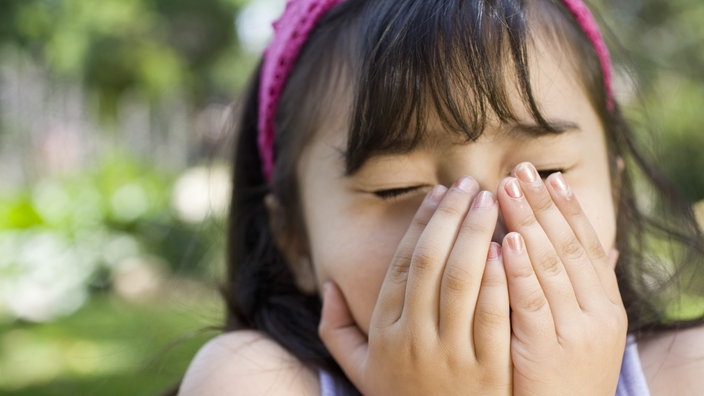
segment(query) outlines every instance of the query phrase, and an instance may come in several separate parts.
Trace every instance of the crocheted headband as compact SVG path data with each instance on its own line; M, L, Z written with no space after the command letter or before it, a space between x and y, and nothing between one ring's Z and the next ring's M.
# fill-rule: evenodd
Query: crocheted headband
M259 86L258 145L262 165L262 169L266 182L270 181L274 166L275 114L282 91L303 46L312 30L323 15L344 0L289 0L281 17L273 24L275 32L272 42L265 51ZM612 86L611 63L609 53L594 17L582 0L562 0L592 44L600 62L607 96L607 108L612 111L614 104Z

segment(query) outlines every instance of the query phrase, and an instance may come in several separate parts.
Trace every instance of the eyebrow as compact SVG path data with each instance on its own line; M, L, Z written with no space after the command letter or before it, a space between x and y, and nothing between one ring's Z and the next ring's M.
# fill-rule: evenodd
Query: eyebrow
M523 139L554 135L559 135L565 133L582 131L580 125L574 122L560 119L551 119L547 121L547 125L541 125L537 123L519 122L508 123L503 127L499 129L498 133L514 138ZM425 137L414 143L411 139L402 138L397 141L396 147L409 147L411 151L414 147L437 148L440 144L440 140ZM390 154L403 154L410 150L396 149L393 147L376 151L372 156ZM346 151L341 149L340 152L343 156Z
M504 133L510 137L521 138L539 137L549 135L557 135L568 132L577 132L581 131L581 127L577 123L569 121L557 119L552 119L548 121L549 128L545 125L530 123L525 123L517 122L509 125L504 129Z
M535 123L516 122L507 124L498 131L499 134L513 138L520 139L527 139L545 136L556 136L565 133L576 133L582 131L580 125L574 122L560 119L549 119L546 126ZM372 157L397 154L404 154L413 150L414 147L422 146L425 147L438 147L439 141L432 139L422 139L414 144L411 140L403 138L397 141L396 147L408 147L408 150L396 149L393 147L381 150L381 149L369 154L364 162ZM332 148L339 154L340 158L343 163L347 163L347 149L342 147L334 146ZM351 176L357 173L361 168L351 172L345 171L343 176Z

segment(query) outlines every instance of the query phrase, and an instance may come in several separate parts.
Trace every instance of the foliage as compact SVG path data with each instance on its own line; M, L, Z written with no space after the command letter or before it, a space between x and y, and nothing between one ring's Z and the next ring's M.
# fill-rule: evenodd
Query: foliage
M62 178L49 178L20 193L0 198L0 308L0 312L34 321L43 321L74 311L84 303L90 290L111 288L113 273L127 263L137 260L144 265L156 267L156 271L176 272L182 275L200 276L207 275L209 266L220 254L217 233L222 233L215 221L193 224L182 220L171 205L174 176L165 175L152 164L144 164L125 154L114 153L105 157L95 169ZM186 191L193 196L200 191Z
M214 295L190 292L189 296L163 296L149 304L131 304L109 295L97 296L87 305L73 315L39 326L27 323L19 324L0 323L0 393L7 396L33 395L156 395L178 382L198 348L216 332L204 330L206 325L218 322L220 308ZM175 289L184 287L174 284Z
M653 133L660 144L651 148L661 160L659 164L666 175L672 179L689 200L693 202L704 199L704 176L695 170L704 168L704 138L698 129L704 116L700 110L704 104L704 37L704 3L696 0L663 1L659 0L640 0L636 1L600 1L601 11L621 46L613 45L615 58L619 61L621 66L627 66L637 80L639 93L631 105L640 115L641 133Z
M146 305L131 305L116 297L122 272L136 263L159 272L165 280L172 273L203 279L221 258L223 226L202 210L185 214L179 211L204 203L195 198L203 189L203 171L181 173L181 169L163 168L169 158L140 157L128 139L144 130L143 140L162 145L166 135L198 130L196 119L210 103L234 101L257 60L247 52L234 26L245 7L256 4L266 9L265 0L0 0L0 89L8 56L31 60L50 81L39 89L54 94L60 86L77 87L88 106L65 103L55 107L71 108L90 121L62 120L56 124L83 139L90 134L113 132L117 146L97 149L100 160L86 163L94 165L70 174L39 175L38 181L21 179L12 189L0 190L0 393L11 395L93 394L154 394L183 375L184 367L204 338L196 338L176 347L182 352L160 355L166 343L198 327L202 303L191 291L175 284L165 286L185 295L185 299L148 300ZM704 198L704 154L704 136L699 132L704 104L704 23L704 2L697 0L594 0L624 48L614 47L616 60L632 65L642 94L628 103L628 112L645 111L642 127L660 134L662 144L652 148L661 155L663 168L693 201ZM34 160L32 144L44 140L50 128L32 119L20 121L0 111L0 147L11 147L26 151L25 157ZM16 101L19 108L32 101L46 107L47 97L28 95L26 86L0 92L0 110L13 107L4 95L26 94L27 101ZM176 140L190 156L189 166L203 161L199 146L208 144L189 135ZM685 317L701 313L701 302L684 300L672 307L672 316ZM130 111L148 115L142 129L120 130L135 125L117 120ZM220 323L220 317L205 319L206 324ZM154 146L144 145L141 149L153 155ZM82 151L94 150L88 142ZM183 123L183 132L172 126ZM28 109L31 118L37 109Z
M236 0L99 0L3 0L3 11L0 15L0 42L19 47L30 53L53 74L61 78L80 81L95 94L103 116L114 116L116 102L125 92L138 91L156 100L167 94L185 93L196 107L215 96L230 97L239 79L219 72L224 67L229 67L237 76L239 47L234 28L234 17L244 2Z

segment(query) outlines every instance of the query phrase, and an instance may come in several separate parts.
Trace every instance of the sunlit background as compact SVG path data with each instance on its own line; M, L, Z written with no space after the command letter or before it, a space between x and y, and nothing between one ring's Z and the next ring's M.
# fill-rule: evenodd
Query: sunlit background
M271 30L270 24L285 3L281 0L0 0L0 395L151 395L177 382L197 348L216 332L207 328L221 323L222 311L216 284L223 271L224 220L229 194L229 148L233 138L226 125ZM700 0L624 0L603 2L602 14L629 52L619 52L615 58L631 62L634 79L620 66L616 93L632 108L642 110L638 121L663 142L653 147L666 171L694 203L704 198L704 5ZM633 80L641 80L641 94L634 94ZM704 220L704 205L698 204L698 213Z

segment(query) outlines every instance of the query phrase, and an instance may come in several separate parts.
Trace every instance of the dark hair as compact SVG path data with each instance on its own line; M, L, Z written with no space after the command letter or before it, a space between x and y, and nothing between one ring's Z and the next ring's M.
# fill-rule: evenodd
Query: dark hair
M704 254L701 234L690 208L646 157L617 105L609 111L599 61L590 42L559 0L525 1L398 0L392 1L346 0L327 14L312 33L284 90L277 114L276 159L273 181L265 183L257 150L258 70L247 94L240 122L234 162L234 178L228 242L228 274L224 292L227 308L226 330L249 328L265 333L310 367L326 370L344 382L351 393L355 393L317 335L321 304L318 296L300 291L282 254L276 248L263 198L270 192L278 197L286 217L280 227L306 235L300 214L296 172L297 159L331 105L349 102L349 134L345 159L348 173L358 168L376 151L409 151L424 137L427 115L436 114L448 132L470 142L480 137L490 111L502 121L512 121L515 116L507 98L510 89L517 88L535 122L547 130L557 129L543 118L532 93L528 63L528 50L531 38L538 34L548 38L557 49L569 53L575 71L603 125L606 136L618 213L616 244L621 256L616 271L629 318L629 331L639 335L668 328L703 322L701 317L685 322L669 315L670 304L683 294L702 296L704 288L680 282L691 278L702 284L702 275L694 276ZM646 210L635 196L636 180L639 190L648 187L656 193L659 211ZM624 158L627 164L622 173L617 170L617 158ZM507 84L506 75L516 75L516 87ZM668 249L652 250L663 243Z

